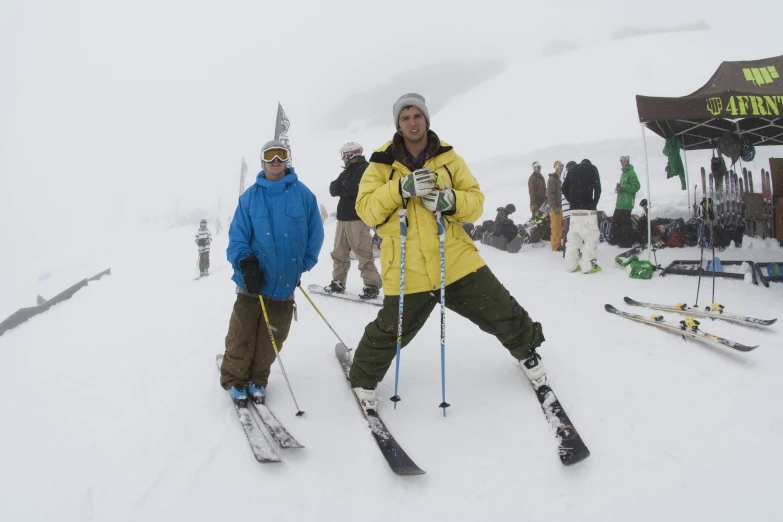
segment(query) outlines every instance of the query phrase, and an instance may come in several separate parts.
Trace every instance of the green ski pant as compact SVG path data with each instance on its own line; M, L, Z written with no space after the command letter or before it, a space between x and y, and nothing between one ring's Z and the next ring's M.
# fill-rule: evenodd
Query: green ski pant
M498 280L488 267L484 267L447 286L445 303L447 308L468 319L485 332L495 336L516 360L523 360L545 340L540 323L533 322L528 314ZM399 296L385 296L382 309L374 321L368 324L355 352L350 374L352 387L374 388L384 377L396 354ZM406 346L423 326L434 308L440 301L440 291L426 292L404 295L402 331L402 347Z
M259 299L238 293L233 309L225 342L225 354L222 362L220 383L223 388L227 389L235 385L251 382L255 384L267 385L271 366L276 358ZM281 351L289 332L294 312L295 304L293 300L284 301L265 298L264 302L277 347Z

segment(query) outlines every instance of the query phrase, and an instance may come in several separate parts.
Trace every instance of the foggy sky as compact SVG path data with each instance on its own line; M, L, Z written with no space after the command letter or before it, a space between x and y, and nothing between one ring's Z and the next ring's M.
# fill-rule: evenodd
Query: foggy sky
M559 39L580 47L611 40L612 34L622 27L663 27L704 21L716 30L726 29L741 13L766 13L753 19L753 31L781 31L775 24L783 15L780 1L745 4L723 1L626 3L621 1L583 3L567 0L552 6L539 2L400 2L376 4L356 1L308 2L229 1L221 2L163 1L4 1L0 20L0 250L5 261L10 253L19 264L29 256L56 255L45 245L89 222L171 213L178 199L183 209L215 209L219 195L225 210L235 205L241 158L247 157L250 179L259 169L259 147L272 136L277 103L281 102L291 120L290 135L298 169L312 187L324 186L340 172L338 149L345 141L361 141L367 150L378 147L393 134L391 107L397 95L420 88L426 90L433 111L447 113L452 100L489 81L511 65L541 59L542 49ZM473 118L443 118L466 144L461 149L468 159L484 160L496 153L482 141L502 114L492 113ZM528 83L557 81L530 70L529 80L514 86L520 98L506 100L511 105L522 103ZM557 133L530 134L531 147L560 143ZM536 122L520 124L519 152L526 149L525 137ZM616 137L613 129L607 136L586 135L584 141ZM580 79L591 82L616 82L605 77ZM617 71L618 76L635 74L631 68ZM639 132L632 124L623 136Z

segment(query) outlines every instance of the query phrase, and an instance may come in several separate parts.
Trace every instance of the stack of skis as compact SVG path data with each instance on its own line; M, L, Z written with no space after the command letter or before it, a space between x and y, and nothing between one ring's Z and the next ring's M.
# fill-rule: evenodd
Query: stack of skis
M711 232L709 236L702 234L703 241L716 242L715 246L720 249L725 248L733 240L738 247L741 243L743 234L753 237L758 236L764 238L773 236L773 210L770 172L761 169L762 193L758 193L754 191L753 172L743 167L741 176L733 170L729 170L724 174L710 172L708 185L705 168L701 168L702 196L702 205L708 207L713 213L709 223ZM698 204L694 201L694 213L698 216Z

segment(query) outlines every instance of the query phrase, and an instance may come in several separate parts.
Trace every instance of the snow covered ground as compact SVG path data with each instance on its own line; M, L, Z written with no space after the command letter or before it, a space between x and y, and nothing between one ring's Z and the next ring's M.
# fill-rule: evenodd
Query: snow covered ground
M451 405L447 419L441 415L438 311L402 356L399 408L384 400L382 416L400 443L427 475L403 478L391 473L361 419L334 355L335 338L306 300L298 297L299 317L283 350L284 361L304 417L299 417L275 364L267 402L306 449L285 451L282 464L256 464L213 362L223 345L234 296L223 235L215 237L211 277L193 282L195 227L168 229L138 222L203 208L222 218L234 210L240 157L247 157L250 179L258 169L258 146L270 138L278 100L288 113L296 169L328 209L335 210L326 188L340 171L336 152L345 141L360 141L367 153L391 138L390 104L402 92L421 91L429 101L434 129L465 158L486 194L484 219L494 219L496 207L512 202L525 214L530 164L590 158L600 171L605 193L598 207L612 214L620 154L629 154L641 179L645 171L634 94L682 96L702 86L722 60L756 59L780 53L779 2L756 6L753 37L737 38L734 4L712 1L703 3L660 3L629 6L489 2L478 11L473 4L404 2L397 6L459 30L421 31L422 24L398 24L391 39L379 37L376 13L340 2L289 10L275 21L264 2L229 6L128 3L80 3L78 8L17 2L0 21L8 95L0 98L0 319L110 267L113 273L0 338L0 521L400 520L775 521L783 518L780 488L783 374L781 325L760 329L704 320L703 329L760 348L747 354L703 344L607 314L605 302L627 311L623 296L659 303L694 302L697 279L678 275L637 282L611 265L618 248L599 246L600 275L566 274L559 253L527 248L515 256L479 244L486 262L544 329L547 340L540 350L554 389L593 455L570 469L559 464L555 439L519 366L496 341L453 313L447 315L447 398ZM716 299L733 312L783 321L783 284L762 288L744 281L717 280ZM663 175L662 140L648 133L653 217L687 215L686 193ZM378 308L312 296L344 341L354 346ZM714 29L608 40L620 27L678 25L704 17ZM722 260L782 261L783 251L776 243L746 239L744 247L719 253ZM334 223L329 221L319 263L302 284L329 283ZM658 263L699 258L695 248L658 251ZM691 189L710 153L688 153ZM781 148L759 148L751 169L756 174ZM265 28L276 21L306 38L283 38ZM380 385L381 397L392 396L394 373ZM361 285L353 268L347 286L357 292ZM711 285L706 282L698 303L709 304ZM560 42L562 53L541 53L548 45ZM274 65L284 81L268 81Z
M81 290L69 301L1 336L5 372L0 382L0 520L80 521L262 519L291 520L780 520L783 508L778 492L783 414L774 404L783 391L780 325L763 330L704 320L703 330L762 347L748 354L706 345L612 316L602 309L606 302L626 310L622 297L664 303L695 300L696 278L672 276L637 282L611 264L619 249L601 244L598 257L605 270L598 275L566 274L559 253L527 248L515 256L480 244L481 253L506 286L543 326L547 340L540 350L555 391L593 454L588 460L568 469L559 464L554 437L519 366L495 340L452 312L447 315L447 399L452 405L447 418L441 417L437 312L401 357L400 407L383 402L382 415L397 439L427 475L404 478L391 473L363 423L332 351L336 340L306 300L298 296L299 316L282 353L297 400L307 414L300 419L275 364L267 402L306 449L285 451L283 464L259 465L253 459L227 394L220 388L213 357L221 352L234 295L224 251L226 235L215 238L212 276L195 282L188 268L195 262L194 230L130 226L122 237L144 237L145 248L111 258L112 275ZM762 318L783 317L783 286L760 287L741 281L717 280L716 298L730 310ZM313 295L319 307L346 342L354 346L378 308ZM782 260L783 249L761 241L747 241L752 248L725 250L721 259ZM302 283L327 283L332 269L329 254L335 224L327 222L327 240L318 264ZM658 262L699 257L697 249L660 250ZM394 374L391 370L379 388L381 397L392 396ZM361 284L355 267L349 274L348 289L359 291ZM701 304L709 304L709 285L702 285Z

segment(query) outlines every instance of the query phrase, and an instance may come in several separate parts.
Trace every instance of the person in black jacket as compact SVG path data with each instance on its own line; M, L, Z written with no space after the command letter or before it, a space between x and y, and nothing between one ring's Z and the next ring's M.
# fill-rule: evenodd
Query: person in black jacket
M596 208L601 194L601 188L600 177L597 169L588 159L584 159L581 163L570 168L566 179L562 187L562 193L570 204L571 214L569 229L567 237L566 260L566 267L569 272L574 272L583 270L579 264L579 250L584 248L583 257L584 261L590 261L585 267L584 273L595 273L601 270L596 260L596 251L600 236L598 225Z
M503 237L510 242L517 234L517 228L513 220L508 216L513 213L514 213L516 209L515 205L510 203L503 207L499 207L497 210L497 215L495 219L493 233L494 235Z
M340 151L345 168L338 178L330 184L330 195L340 198L337 207L337 227L335 237L334 248L331 254L333 261L332 283L324 288L327 292L341 293L345 292L345 286L350 265L350 251L355 253L364 286L363 293L359 296L365 299L373 299L378 297L382 283L381 278L374 262L370 228L359 219L355 209L359 185L363 174L369 164L363 155L363 149L358 143L350 142L344 145Z

